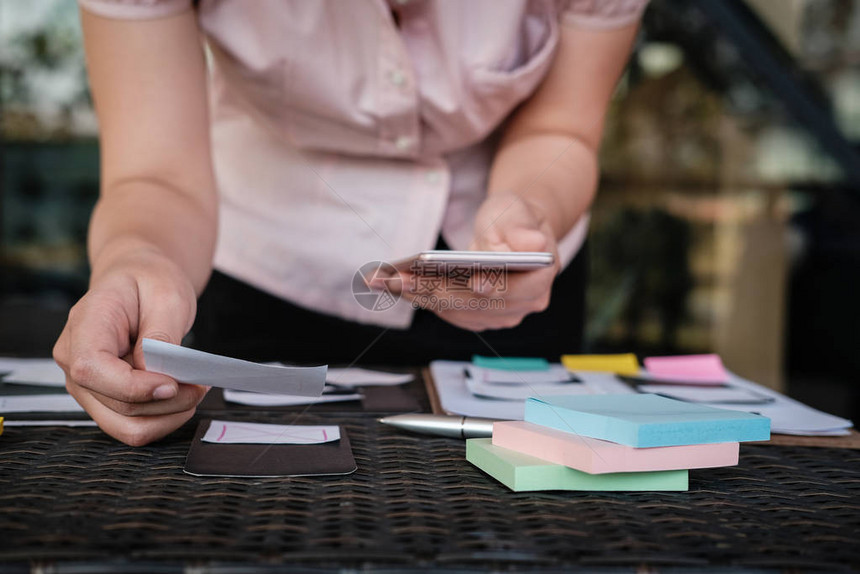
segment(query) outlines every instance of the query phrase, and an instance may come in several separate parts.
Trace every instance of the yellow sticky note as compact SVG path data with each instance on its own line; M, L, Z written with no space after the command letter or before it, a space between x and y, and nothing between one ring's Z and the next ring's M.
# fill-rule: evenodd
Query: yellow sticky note
M629 353L625 354L595 355L563 355L561 358L562 365L570 371L598 371L629 375L635 375L639 373L640 367L635 354Z
M3 431L3 427L4 419L3 417L0 417L0 435L2 435Z

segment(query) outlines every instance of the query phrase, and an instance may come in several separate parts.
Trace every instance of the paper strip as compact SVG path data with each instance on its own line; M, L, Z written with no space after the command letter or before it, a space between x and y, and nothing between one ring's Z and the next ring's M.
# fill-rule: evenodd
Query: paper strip
M150 339L143 339L144 358L147 370L167 375L180 382L212 386L228 389L251 391L264 393L285 394L307 397L320 397L324 387L327 367L291 367L266 365L225 357Z

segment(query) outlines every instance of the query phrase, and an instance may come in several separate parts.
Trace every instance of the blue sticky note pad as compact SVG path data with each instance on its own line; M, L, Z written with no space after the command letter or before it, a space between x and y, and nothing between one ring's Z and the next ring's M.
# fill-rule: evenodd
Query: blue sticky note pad
M478 367L492 369L515 371L544 371L549 370L549 362L545 359L541 358L519 357L489 357L477 355L473 355L472 360L472 364Z
M759 415L679 401L652 394L624 394L620 395L558 396L528 399L525 406L525 421L567 432L635 447L653 447L765 440L770 439L770 419Z

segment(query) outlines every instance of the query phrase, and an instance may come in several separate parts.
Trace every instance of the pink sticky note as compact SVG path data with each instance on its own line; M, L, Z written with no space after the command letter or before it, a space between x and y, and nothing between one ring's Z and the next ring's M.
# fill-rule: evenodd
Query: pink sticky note
M728 375L719 356L715 354L704 354L702 355L668 356L662 357L649 357L644 360L645 367L649 374L658 379L720 384L728 381Z
M738 463L739 443L734 442L662 447L636 448L565 432L522 421L509 421L494 423L492 439L493 445L515 451L592 474L690 469L732 466Z

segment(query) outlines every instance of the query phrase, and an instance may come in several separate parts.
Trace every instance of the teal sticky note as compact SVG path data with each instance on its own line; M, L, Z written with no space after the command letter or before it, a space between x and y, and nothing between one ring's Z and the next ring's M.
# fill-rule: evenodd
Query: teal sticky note
M518 452L493 445L492 440L488 439L470 439L466 441L466 457L468 461L512 490L517 492L528 491L560 490L575 491L686 491L688 487L688 470L680 470L590 474L561 465L555 464Z
M652 394L622 394L578 396L570 395L528 399L525 408L525 421L567 432L635 447L651 447L765 440L770 439L770 419L754 414L680 401Z
M477 355L473 355L472 360L473 365L484 368L514 371L544 371L549 370L549 362L545 359L541 358L519 357L489 357Z

